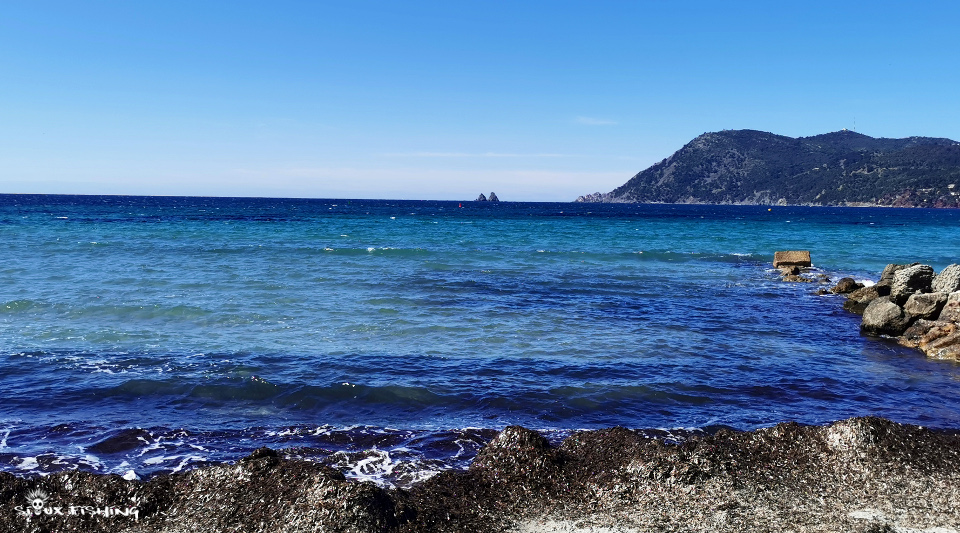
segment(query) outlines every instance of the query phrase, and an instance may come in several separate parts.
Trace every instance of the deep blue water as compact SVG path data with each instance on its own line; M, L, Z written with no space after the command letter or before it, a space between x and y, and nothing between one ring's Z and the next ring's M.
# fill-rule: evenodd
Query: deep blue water
M144 475L237 458L263 444L334 464L355 476L406 483L441 469L465 464L496 429L518 423L560 438L571 430L614 426L671 430L727 426L746 430L785 421L819 424L853 416L874 415L934 427L960 427L960 368L858 333L859 318L843 311L840 297L815 295L816 285L782 283L769 268L775 250L808 249L822 274L874 280L886 263L922 261L938 269L960 260L960 212L952 210L536 203L0 195L0 239L6 252L0 267L0 469L24 474L72 468Z

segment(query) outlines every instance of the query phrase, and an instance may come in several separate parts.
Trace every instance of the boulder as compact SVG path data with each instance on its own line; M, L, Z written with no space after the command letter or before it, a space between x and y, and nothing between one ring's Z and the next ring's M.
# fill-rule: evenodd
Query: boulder
M891 300L890 297L882 297L872 300L864 311L860 330L867 335L881 335L898 336L906 330L909 324L909 319L902 308Z
M836 294L848 294L864 287L863 285L857 282L852 278L846 277L839 280L835 286L830 289L830 292Z
M484 202L488 201L487 197L482 193L481 193L475 201L480 202Z
M931 286L932 292L947 293L951 293L960 290L960 265L956 264L951 264L943 269L934 279Z
M901 335L898 339L899 344L912 348L919 348L921 343L927 340L932 331L948 326L949 323L940 321L933 320L919 319L905 331Z
M493 192L491 192L488 198L488 201L493 202L498 202L500 201L496 194Z
M782 266L790 266L809 267L812 265L809 251L776 251L773 264L774 268L779 268Z
M893 281L890 290L890 297L892 301L899 305L904 305L911 294L920 293L930 293L934 274L933 268L928 265L916 264L897 271L893 276Z
M921 344L920 349L929 357L939 359L950 359L955 360L960 359L960 332L954 328L949 333L931 340L928 342ZM949 328L942 328L945 330Z
M884 269L881 274L878 284L883 283L887 285L892 284L894 274L899 271L910 266L916 265L919 263L914 263L912 264L888 264Z
M783 266L779 267L782 276L795 276L800 275L801 271L800 267L791 265L789 266Z
M943 321L952 322L960 322L960 291L956 291L949 294L946 302L938 318Z
M884 268L878 281L875 286L878 288L878 293L882 296L887 296L890 292L890 287L892 286L895 273L905 268L918 264L917 262L912 265L904 264L889 264Z
M879 293L876 285L868 287L864 287L848 294L847 300L844 303L843 308L848 311L852 312L856 314L862 315L868 304L872 301L884 295Z
M909 296L904 306L904 311L912 320L917 319L924 319L929 320L936 319L940 314L948 298L948 294L933 292L935 293L916 293Z

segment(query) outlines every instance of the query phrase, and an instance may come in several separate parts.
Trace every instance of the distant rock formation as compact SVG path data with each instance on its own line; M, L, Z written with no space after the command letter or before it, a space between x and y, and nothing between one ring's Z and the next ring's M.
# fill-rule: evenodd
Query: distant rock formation
M608 193L595 193L577 197L577 202L636 203L683 203L706 204L937 207L960 207L960 143L946 138L913 137L898 139L874 138L846 130L809 137L794 138L753 130L727 130L701 135L664 160L638 173L623 185Z
M475 201L480 202L498 202L500 201L495 192L491 192L489 197L485 196L482 192L479 196Z

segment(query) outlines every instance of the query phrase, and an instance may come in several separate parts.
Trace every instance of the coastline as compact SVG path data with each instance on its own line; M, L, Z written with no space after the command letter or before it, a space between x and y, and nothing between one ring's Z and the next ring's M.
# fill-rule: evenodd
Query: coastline
M504 302L543 303L523 310L536 318L557 310L587 310L568 315L575 318L595 317L601 333L615 332L625 325L651 324L651 318L664 317L665 309L694 310L660 322L667 325L698 319L695 327L679 331L670 339L691 345L685 348L689 361L675 366L676 373L660 377L649 391L633 387L653 370L663 366L663 358L653 356L623 376L624 363L636 362L628 355L599 361L594 356L625 345L624 351L638 351L638 343L654 337L636 334L629 342L605 342L581 359L594 375L618 377L612 395L607 395L607 384L595 389L575 389L573 393L610 402L596 404L591 410L608 418L601 424L578 426L566 421L551 427L589 427L594 430L575 434L561 444L556 436L548 447L537 434L513 427L481 452L471 467L466 458L456 468L425 481L394 490L347 479L340 472L351 473L340 464L325 466L316 460L318 454L332 455L326 444L340 438L351 440L352 434L339 433L332 439L277 438L268 442L258 442L225 459L193 462L204 466L195 470L164 473L152 477L131 465L124 466L132 478L143 472L148 481L128 480L109 475L67 470L78 466L63 463L59 454L44 454L41 466L56 465L46 477L26 477L20 469L16 475L0 474L0 531L100 530L105 531L201 531L210 530L271 531L279 530L364 531L497 531L508 529L523 531L782 531L795 530L931 531L935 528L956 527L954 481L955 466L940 470L941 455L958 449L952 431L928 430L877 419L846 419L855 415L879 414L899 422L959 428L949 396L958 397L940 381L929 381L921 391L929 409L914 409L910 396L912 389L896 389L889 376L907 376L916 380L915 367L902 362L912 360L927 363L923 371L947 381L955 376L918 357L909 357L905 349L879 355L859 352L886 344L860 337L852 317L810 294L805 287L781 285L769 272L757 249L767 246L739 239L723 244L721 252L676 253L661 244L645 246L646 252L616 249L592 256L595 266L580 261L582 253L532 251L520 257L548 258L543 264L552 269L560 263L555 258L571 259L571 271L582 272L585 263L591 272L606 272L609 266L627 265L629 271L645 274L623 279L621 284L602 285L611 278L597 275L595 284L543 285L567 295L594 294L597 288L610 291L600 307L591 299L555 298L545 290L534 293L521 285L511 287L514 277L499 278L506 283L483 285L489 292L457 286L457 301L449 297L450 292L439 293L437 309L470 309L463 302L490 302L493 309L502 310ZM130 413L143 408L144 391L161 390L160 400L187 398L190 402L181 412L196 417L195 404L225 406L230 410L267 405L293 405L293 400L314 402L322 406L343 397L345 405L365 407L385 404L405 406L421 401L423 406L449 405L453 394L420 395L427 385L396 387L393 380L383 386L371 380L337 379L311 374L318 365L312 364L294 368L298 377L305 371L312 377L303 380L320 385L301 391L298 383L277 373L278 364L289 364L293 357L282 358L259 354L247 359L234 355L250 374L234 375L237 363L201 355L195 361L222 363L217 379L183 391L180 381L144 378L146 363L132 359L140 357L152 365L147 369L162 368L192 352L113 354L89 360L45 352L11 354L11 368L19 368L32 381L50 371L48 383L55 383L64 376L93 374L94 393L110 408L126 403ZM133 416L111 420L138 420L137 428L120 428L115 435L106 422L87 433L60 442L90 444L76 449L98 451L116 460L111 466L124 465L119 461L135 455L144 464L190 467L177 454L183 448L206 445L203 435L171 444L169 454L160 443L180 424L176 418L155 435L138 427L148 425ZM673 420L680 406L694 412L719 409L699 407L715 396L743 411L771 406L755 426L735 426L749 433L727 430L674 444L638 430L594 429L620 423L634 428L675 426L642 425L657 413ZM438 383L464 375L508 377L525 368L538 379L570 363L545 357L538 360L515 358L525 364L506 365L502 359L480 369L500 366L494 374L458 370L449 372L434 359L406 357L416 376L435 376ZM334 257L345 264L359 258L371 264L390 264L398 259L420 265L424 252L395 251L391 248L369 248L363 243L351 247L344 244L341 256L320 248L305 250L310 259ZM812 234L822 238L824 225L809 229L807 219L784 215L784 224L762 222L765 228L789 228L777 233L756 232L751 225L743 234L763 234L770 242L807 242ZM26 460L13 457L24 443L43 443L77 428L65 424L28 432L14 432L8 457L13 468ZM717 369L728 370L743 381L744 389L692 390L669 386L695 369L703 374L680 380L682 385L711 387L721 385L711 379ZM687 292L651 311L649 298L667 278L680 287L694 287L695 304ZM867 218L837 224L830 264L840 264L848 227L865 228L874 224ZM692 224L677 225L655 235L686 235L688 227L713 227L726 228L726 216L707 213ZM52 513L27 521L16 511L30 504L27 497L34 490L44 490L41 512L50 508ZM8 409L24 413L23 419L52 407L35 399L19 397ZM122 248L102 246L100 238L76 239L77 246L92 250L90 256ZM830 371L802 377L802 366L832 357ZM784 334L781 338L762 337L772 329L805 329L804 343L796 344L797 337ZM502 395L528 405L538 396L525 394L528 389L511 389ZM317 410L295 411L302 420L332 421L325 411ZM832 420L844 420L829 426L800 426L792 423L760 430L751 429L787 420L823 425ZM724 364L714 364L697 356L708 342L714 345L711 355L722 357ZM386 369L393 376L389 359L362 354L346 363L367 359ZM842 273L860 277L881 259L874 258ZM544 404L566 405L567 398L579 399L575 394L540 396ZM278 426L260 432L309 433L307 426ZM60 228L60 216L73 216L73 212L56 214L42 226L58 228L53 234L69 233ZM253 265L277 264L276 257L291 263L289 254L266 255ZM830 352L827 347L829 338L851 336L855 339ZM676 261L703 267L707 274L685 279L681 274L702 269L677 266ZM87 404L70 397L55 407L90 409ZM655 216L643 216L622 225L626 234ZM397 302L369 298L378 313L389 305L404 310ZM227 443L245 433L226 431L213 442ZM879 367L856 379L842 379L873 363ZM227 263L239 256L236 251L213 248ZM424 286L439 287L435 280L449 276L445 272L427 277ZM948 503L935 503L933 519L926 515L928 501L947 498ZM308 460L300 460L287 445L302 445ZM626 300L618 288L654 287L632 293ZM308 298L301 309L314 309L324 298ZM351 465L369 464L369 456L354 454ZM473 449L474 453L497 433L492 428ZM158 243L165 243L167 226L156 226ZM259 446L269 446L280 451L261 450L246 459L238 459ZM839 271L812 270L824 287L828 287L822 277ZM716 431L716 426L679 422L679 427L709 427L708 432ZM290 221L290 242L297 242L302 237ZM841 414L825 410L851 399ZM240 325L234 331L255 330L259 321ZM842 318L838 321L825 321L824 309ZM666 401L653 401L664 390L683 394L666 395ZM535 421L514 418L511 422L537 427ZM376 450L382 440L374 440L360 448ZM206 239L215 244L222 233L213 231ZM771 328L771 317L791 327ZM177 374L192 379L195 375L189 367ZM739 309L734 305L749 296L749 306ZM148 212L136 219L138 226L153 215ZM590 336L579 334L585 340L600 338L595 328ZM765 339L769 341L764 350L751 350ZM766 386L782 377L786 380L780 387ZM65 411L60 420L67 420L78 411ZM586 382L582 375L573 375L572 383ZM525 355L530 347L518 345L518 354ZM594 242L573 231L577 241ZM380 222L393 225L393 218L382 216ZM475 345L456 343L472 353ZM127 376L113 370L136 369ZM95 471L125 472L120 467ZM290 282L299 291L308 284ZM423 329L409 338L423 339ZM938 257L937 265L953 258ZM517 295L517 299L503 298L506 287L508 296ZM808 413L820 413L817 417L803 418ZM102 306L95 302L91 308L100 311ZM568 329L558 320L557 330ZM317 296L329 296L329 292L317 291ZM27 313L15 314L26 322ZM410 299L416 304L431 299ZM41 457L32 451L25 458ZM878 223L880 233L889 227ZM137 310L124 316L141 316ZM476 238L475 242L500 242ZM4 441L4 430L0 427L0 441ZM258 246L256 254L265 254L264 249ZM351 301L340 294L339 302ZM189 346L208 346L194 341ZM488 237L487 233L477 232L477 237ZM177 322L158 320L161 325ZM537 293L539 300L526 297ZM743 342L736 344L733 333ZM78 467L89 470L87 462ZM378 428L394 427L379 423ZM596 224L606 230L609 224ZM312 225L314 218L303 218ZM740 363L748 367L743 374ZM732 307L735 313L723 313Z
M672 445L621 427L575 433L555 447L539 434L515 425L504 430L480 452L468 469L441 473L406 490L381 488L371 483L349 480L336 470L313 462L286 458L265 447L236 463L204 467L184 473L160 475L146 482L74 471L31 479L0 472L0 531L173 532L227 530L248 532L289 531L388 532L505 531L857 531L861 532L906 531L950 532L960 521L960 432L928 429L871 417L848 419L824 426L802 426L791 422L749 432L725 430ZM26 518L27 495L41 489L46 498L39 513ZM73 509L112 509L114 514L72 513Z

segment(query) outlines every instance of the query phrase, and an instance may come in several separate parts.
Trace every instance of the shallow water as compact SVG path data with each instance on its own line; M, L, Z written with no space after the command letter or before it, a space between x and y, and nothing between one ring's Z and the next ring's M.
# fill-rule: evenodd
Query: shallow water
M241 457L262 444L333 464L354 476L404 485L444 468L464 466L494 431L512 423L546 431L555 440L578 428L753 428L790 420L814 424L865 414L934 427L960 427L960 368L857 333L858 317L842 312L840 298L815 296L811 285L781 283L769 268L774 250L810 249L816 266L830 277L875 278L887 262L923 261L939 269L959 260L960 213L951 210L507 203L0 195L0 236L8 254L0 269L0 469L24 473L70 468L145 475Z

